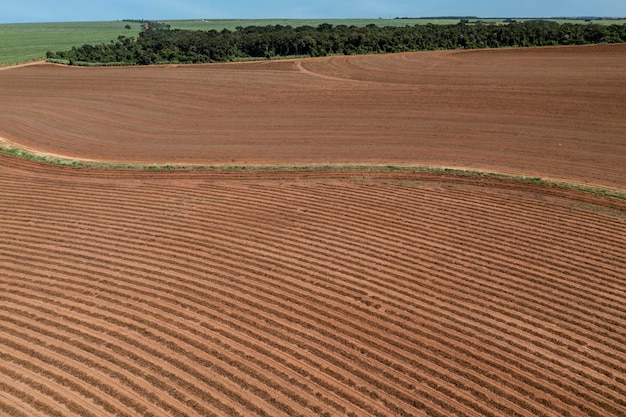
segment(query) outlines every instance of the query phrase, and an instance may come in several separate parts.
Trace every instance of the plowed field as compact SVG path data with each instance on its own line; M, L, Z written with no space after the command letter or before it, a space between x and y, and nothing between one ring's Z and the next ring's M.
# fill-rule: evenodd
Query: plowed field
M440 165L556 178L626 189L626 44L582 47L517 50L453 51L178 67L83 68L40 65L0 72L0 135L24 146L51 153L94 159L164 163L200 163L248 165L366 163Z
M127 171L61 167L0 155L0 415L15 416L429 416L623 416L626 406L626 200L545 185L467 175L445 175L409 170L249 170ZM207 66L143 68L66 68L40 64L1 72L0 136L34 151L96 160L214 164L282 165L340 163L456 166L563 179L626 190L624 46L509 51L451 52Z

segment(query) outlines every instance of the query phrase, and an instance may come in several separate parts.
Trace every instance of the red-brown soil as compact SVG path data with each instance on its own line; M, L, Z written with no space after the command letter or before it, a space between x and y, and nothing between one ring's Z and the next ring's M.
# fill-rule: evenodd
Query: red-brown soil
M103 160L212 164L309 164L370 163L449 166L586 182L623 189L626 183L626 45L473 51L445 51L371 56L333 57L321 59L211 65L117 68L74 68L43 64L0 72L0 135L27 147L63 155Z
M323 416L626 416L626 200L543 185L481 177L405 171L344 170L124 171L61 167L0 155L0 414L15 417L82 416ZM581 95L605 90L608 101L624 93L603 84L623 79L610 66L624 59L620 46L575 49L455 52L174 68L77 69L37 65L1 72L2 90L23 113L2 102L0 134L35 150L94 159L211 163L248 162L257 164L338 163L442 164L563 178L624 189L623 154L623 123L610 108L590 114L555 121L516 101L532 101L531 91L548 100L529 75L545 54L551 67L577 59L580 73L593 67L578 54L604 62L597 79L576 92L561 88L569 107ZM510 151L489 148L498 135L523 127L496 121L488 132L489 114L480 112L479 85L461 87L475 98L465 121L452 92L460 78L444 89L431 65L452 72L458 57L475 82L482 72L525 62L530 68L515 75L503 71L486 94L516 108L530 133L523 139L506 138ZM428 91L433 119L409 122L419 100L401 91L415 87ZM293 120L281 114L287 102L259 105L255 91L268 83L267 95L292 96ZM125 89L96 93L90 102L85 81L113 77ZM55 99L41 94L43 74L59 74L47 82L74 91ZM573 146L556 155L546 155L547 143L557 136ZM347 100L356 110L322 106L323 87L331 100ZM188 110L186 134L173 130L184 109ZM195 78L203 81L175 97L175 87ZM546 70L545 85L557 91L557 77ZM521 99L502 96L509 83ZM466 142L445 135L467 130ZM259 115L276 115L274 122L248 114L255 108ZM306 137L336 129L306 145ZM236 98L247 112L232 114ZM140 91L162 76L170 81ZM219 79L225 91L210 91ZM450 119L440 108L457 109ZM499 121L507 110L494 106ZM373 93L387 101L377 106ZM309 90L311 100L296 99ZM424 77L414 72L423 63Z

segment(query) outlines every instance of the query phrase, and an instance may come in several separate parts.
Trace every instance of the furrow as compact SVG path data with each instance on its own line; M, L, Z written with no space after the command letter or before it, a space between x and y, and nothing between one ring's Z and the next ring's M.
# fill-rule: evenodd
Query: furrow
M203 360L196 360L196 362L201 363L207 362ZM114 319L110 318L109 317L108 321L112 321ZM211 369L215 368L215 365L213 365L212 364ZM211 349L210 349L206 352L211 352ZM134 327L137 325L134 325L130 327ZM222 356L223 358L223 355L219 355ZM76 310L76 308L73 309ZM91 313L92 315L94 314L92 313ZM203 348L206 349L206 347ZM138 323L140 323L139 321ZM230 361L232 361L231 359ZM261 379L263 379L262 377ZM161 342L162 344L162 341ZM219 356L218 357L219 359ZM244 385L245 387L245 384Z

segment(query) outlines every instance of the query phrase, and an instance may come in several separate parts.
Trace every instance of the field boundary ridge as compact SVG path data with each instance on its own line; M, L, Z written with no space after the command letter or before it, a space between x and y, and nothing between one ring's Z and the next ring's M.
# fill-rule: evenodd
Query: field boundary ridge
M516 174L509 174L500 172L454 167L419 165L369 164L308 164L244 165L208 164L157 163L106 161L82 158L73 158L56 154L48 154L43 152L22 148L4 137L0 137L0 155L5 155L33 162L64 167L97 170L120 171L150 171L154 172L183 171L213 171L217 172L240 171L251 171L278 172L282 171L319 172L328 171L341 172L418 172L442 175L511 181L547 187L554 187L565 190L579 191L626 201L626 191L597 185L576 183L576 182Z

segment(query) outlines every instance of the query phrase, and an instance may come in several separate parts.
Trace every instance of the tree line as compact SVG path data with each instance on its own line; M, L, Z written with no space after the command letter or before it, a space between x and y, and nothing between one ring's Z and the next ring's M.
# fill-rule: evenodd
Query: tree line
M453 25L438 25L432 24L398 27L370 25L363 27L323 24L316 27L308 26L295 27L278 25L238 27L233 31L227 29L202 31L171 29L169 25L156 22L144 22L142 30L137 37L120 36L117 40L97 45L86 44L67 51L47 52L48 60L67 62L71 64L126 65L144 65L164 63L205 63L280 57L301 56L315 57L322 56L405 52L442 49L520 47L563 45L573 45L626 42L626 25L600 25L593 23L586 25L535 20L502 25L488 24L468 24L463 21Z

